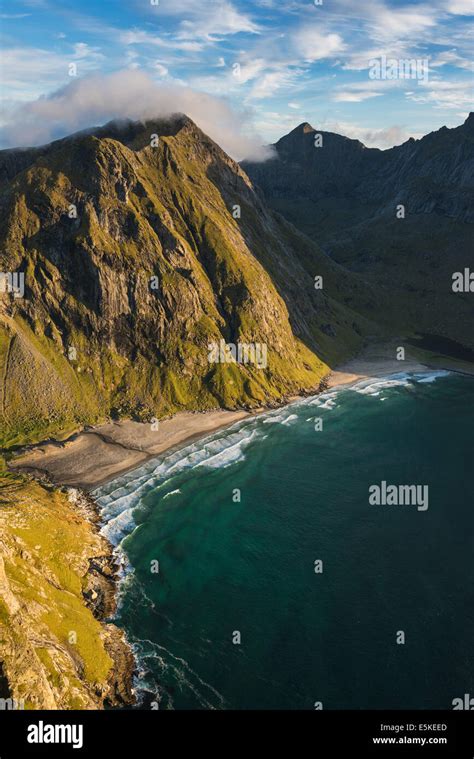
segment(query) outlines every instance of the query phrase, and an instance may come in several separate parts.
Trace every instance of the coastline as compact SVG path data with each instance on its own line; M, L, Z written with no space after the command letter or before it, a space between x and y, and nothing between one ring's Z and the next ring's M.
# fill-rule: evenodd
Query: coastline
M132 648L127 639L125 630L116 626L113 621L117 608L121 565L114 545L101 534L101 517L98 504L90 494L78 488L66 487L67 495L72 508L80 518L88 522L101 543L103 551L102 555L91 557L84 578L83 598L86 605L100 624L105 634L104 639L105 647L115 666L109 673L108 681L109 691L105 702L108 707L133 706L136 702L133 681L136 670L136 661Z
M236 411L182 412L161 422L154 431L151 424L123 420L109 423L77 433L64 442L48 441L23 450L17 457L9 462L10 471L26 475L29 480L41 479L40 486L50 489L52 485L67 493L71 511L90 525L102 549L92 554L84 575L83 602L103 628L105 649L115 665L110 674L106 704L112 706L131 706L135 701L133 682L137 666L136 658L124 632L113 623L117 602L117 592L120 581L120 569L116 546L100 533L102 522L99 507L90 491L160 456L236 423L298 400L303 397L354 384L358 382L403 373L424 372L442 368L456 372L455 367L429 360L425 362L412 357L402 362L393 359L394 352L386 346L372 346L370 350L331 371L313 392L282 399L282 403L250 411L244 410ZM463 367L456 370L468 374L474 374L474 368Z
M149 460L201 437L231 425L252 415L247 411L235 411L218 410L206 412L180 412L171 418L159 422L158 429L153 429L151 424L126 420L111 422L80 432L63 442L48 441L25 450L9 462L9 468L14 471L27 473L39 478L44 477L58 486L74 487L84 491L90 491L144 464Z
M48 441L23 450L8 463L11 471L29 474L38 479L44 478L58 486L72 487L89 492L141 466L152 459L230 426L237 422L271 410L274 406L258 408L252 411L243 410L233 411L220 409L206 412L180 412L160 422L154 430L151 424L129 420L112 421L77 433L64 442ZM351 384L367 379L381 377L400 372L421 372L436 368L450 368L438 366L434 367L413 358L401 362L387 356L386 350L382 353L367 353L353 359L331 371L311 394L315 395L328 389ZM304 396L286 397L280 405L286 405Z
M351 385L366 379L376 378L386 376L400 372L422 372L432 368L420 362L412 360L404 362L401 366L400 361L383 358L367 359L355 358L331 372L327 380L327 388L329 389L345 385Z
M119 578L119 565L112 545L100 533L100 516L96 503L88 494L66 488L58 489L45 482L40 483L28 476L11 476L0 479L2 551L0 558L1 615L0 620L0 657L2 661L3 697L10 698L22 709L99 709L129 706L135 702L133 679L136 663L124 631L113 623Z

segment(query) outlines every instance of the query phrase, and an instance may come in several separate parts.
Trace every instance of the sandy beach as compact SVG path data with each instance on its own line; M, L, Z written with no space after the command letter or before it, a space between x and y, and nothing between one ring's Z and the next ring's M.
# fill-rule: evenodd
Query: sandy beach
M203 413L180 412L172 418L161 421L155 430L150 424L126 420L112 422L78 433L65 442L48 442L40 444L22 452L9 462L11 469L27 471L35 475L46 475L55 483L91 490L167 451L226 427L251 415L248 411L217 410ZM425 364L413 357L408 356L404 361L395 360L395 347L391 344L371 344L357 357L338 367L328 375L327 388L351 384L361 380L383 376L399 372L417 372L440 367L439 363L430 361ZM442 368L453 368L447 365Z
M415 360L410 360L402 362L381 357L375 358L356 358L339 367L337 370L332 371L328 378L327 384L328 388L344 385L351 384L361 380L393 374L399 372L416 372L425 371L430 367Z
M12 469L29 472L35 475L47 474L55 483L90 490L138 466L168 450L232 424L250 415L247 411L235 411L218 410L202 413L183 412L159 422L158 429L153 429L151 424L126 420L112 422L81 432L64 442L48 442L34 447L18 456L9 463Z
M384 376L401 372L421 372L436 369L443 369L470 375L474 375L474 364L452 359L447 356L431 354L419 349L414 349L411 345L407 350L406 360L396 360L397 343L392 341L383 343L376 342L368 345L358 356L339 366L330 373L327 382L328 388L349 384L366 379Z

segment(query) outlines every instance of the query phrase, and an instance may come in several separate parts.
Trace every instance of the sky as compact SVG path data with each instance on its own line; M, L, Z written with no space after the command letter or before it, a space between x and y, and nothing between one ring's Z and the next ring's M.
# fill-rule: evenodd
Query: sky
M0 0L1 92L0 147L41 144L77 130L101 124L113 118L147 118L183 110L236 159L248 157L264 159L269 153L262 146L272 143L305 120L318 129L337 132L360 140L368 146L386 149L411 137L417 138L444 125L454 127L463 122L472 108L473 83L472 50L474 0L433 0L425 2L390 0L128 0Z

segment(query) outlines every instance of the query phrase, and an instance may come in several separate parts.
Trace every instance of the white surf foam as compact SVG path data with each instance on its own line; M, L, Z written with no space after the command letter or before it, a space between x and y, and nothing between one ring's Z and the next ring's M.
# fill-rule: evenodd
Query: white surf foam
M154 671L158 670L158 676L165 673L175 681L178 688L183 691L189 690L195 695L201 707L209 710L226 708L226 702L223 696L210 684L198 675L184 658L177 656L170 650L156 642L149 639L136 639L133 643L134 652L139 662L142 673L142 679L145 684L145 689L149 690L149 686L144 675L151 665ZM143 690L143 683L137 682L138 690Z
M335 407L337 398L339 394L339 391L328 391L330 392L325 392L319 395L311 401L309 405L313 406L317 406L322 409L330 410Z
M113 544L118 545L134 528L133 512L142 504L144 496L151 490L166 486L173 477L185 471L198 467L221 468L229 466L245 458L245 449L255 439L264 437L256 420L245 420L247 424L238 423L224 432L220 431L205 439L169 453L162 458L152 460L137 469L94 491L94 495L101 510L101 515L104 523L101 532ZM180 491L176 488L162 497L167 497Z
M383 377L366 379L349 386L330 390L316 396L301 399L282 409L273 410L252 419L244 419L224 431L217 432L208 437L148 462L139 468L117 479L93 493L100 507L104 524L102 532L114 545L118 545L124 537L132 531L134 526L133 513L142 504L144 496L151 490L169 487L170 479L188 470L203 467L214 469L227 467L244 460L246 447L257 439L264 440L263 425L276 424L290 425L298 419L297 409L310 406L329 411L336 407L336 400L342 392L352 391L368 397L379 397L381 392L391 388L411 386L413 382L430 383L451 373L445 370L432 370L418 373L400 372ZM162 496L166 498L180 490L176 488ZM386 394L379 400L386 400Z
M118 545L122 540L131 530L134 526L133 512L134 508L128 508L121 512L116 516L109 519L106 524L102 527L101 532L106 539L110 541L113 545Z
M431 372L425 373L418 373L414 376L416 381L420 383L432 383L441 377L447 376L451 373L446 370L436 370Z
M181 492L180 488L176 489L167 493L163 496L163 500L173 495L182 493Z
M274 424L283 422L285 418L285 414L279 414L275 415L269 416L267 418L263 418L262 421L263 424Z
M397 387L406 387L410 386L414 383L430 383L435 381L439 378L451 374L446 370L431 370L427 372L400 372L389 375L385 377L366 379L349 386L348 389L363 395L374 396L378 396L382 390Z
M287 418L282 421L282 424L287 425L289 424L298 418L299 417L295 414L290 414Z

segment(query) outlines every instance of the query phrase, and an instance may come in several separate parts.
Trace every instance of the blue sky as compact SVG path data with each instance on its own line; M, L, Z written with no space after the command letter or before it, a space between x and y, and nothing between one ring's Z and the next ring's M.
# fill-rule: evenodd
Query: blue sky
M152 0L2 0L0 17L3 54L1 73L4 117L0 129L3 146L39 143L71 131L122 116L147 116L169 110L184 110L238 159L262 142L271 143L303 121L362 140L365 144L385 148L444 126L456 126L467 117L472 99L472 17L474 0L433 0L429 2L403 2L396 0L307 0L159 0L156 5ZM401 74L392 79L370 78L371 65L384 56L389 61L412 59L428 62L427 78L411 78Z

